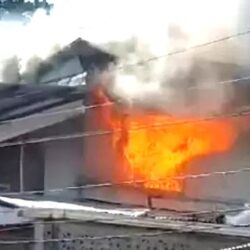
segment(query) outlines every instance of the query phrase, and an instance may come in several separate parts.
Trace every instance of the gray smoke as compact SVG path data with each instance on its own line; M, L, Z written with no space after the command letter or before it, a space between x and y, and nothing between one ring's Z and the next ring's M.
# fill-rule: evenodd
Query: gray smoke
M2 77L2 81L5 83L18 83L20 79L20 75L19 73L20 67L18 58L15 56L12 57L3 61L2 66L1 73Z
M90 1L84 0L57 0L50 18L39 10L34 16L29 24L17 28L9 23L0 26L1 36L1 46L0 61L2 65L0 75L0 81L11 82L21 80L25 82L32 82L36 77L36 72L40 62L46 60L53 52L55 45L62 47L75 39L80 37L100 45L119 56L122 70L112 69L101 76L102 80L108 91L114 98L130 104L163 111L182 115L216 113L221 112L228 106L233 96L233 92L230 86L219 86L216 82L233 78L236 70L235 65L231 65L237 57L237 45L232 41L207 48L170 57L163 57L159 60L151 61L147 63L133 66L136 62L146 60L151 57L155 57L234 33L238 0L233 1L221 0L200 1L196 0L182 1L150 0L142 2L138 0L128 0L124 1L108 0L104 2L95 0ZM9 41L17 41L14 46Z
M234 97L233 87L229 84L220 84L220 82L233 78L237 70L237 66L227 62L213 61L198 53L191 52L165 57L140 64L136 64L136 62L144 61L154 56L147 47L141 46L140 41L135 38L122 43L114 43L107 46L110 50L122 55L121 68L117 70L113 68L108 72L104 72L102 81L108 92L112 97L132 106L142 107L151 110L157 110L175 115L189 116L192 115L206 115L217 114L226 111ZM169 34L169 47L175 50L186 48L189 42L188 34L182 33L181 29L176 28L174 33L173 28ZM230 50L223 51L219 49L221 53L229 53L234 54L236 49L235 45L234 50ZM166 50L165 54L171 51ZM213 51L214 47L209 49Z

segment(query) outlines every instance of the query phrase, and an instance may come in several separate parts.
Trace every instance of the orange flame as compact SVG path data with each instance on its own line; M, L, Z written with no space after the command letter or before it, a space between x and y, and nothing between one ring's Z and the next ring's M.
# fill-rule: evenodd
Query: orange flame
M182 171L186 164L190 162L197 157L227 151L232 145L235 139L235 133L231 122L225 120L196 122L183 123L180 120L162 115L152 115L141 114L137 115L132 115L126 118L125 124L121 132L117 132L113 137L113 145L118 153L122 153L128 162L128 169L133 178L146 180L145 185L146 188L180 192L183 188L183 184L181 180L171 179L172 177L181 175ZM117 123L113 121L113 128L118 129ZM119 144L122 140L123 144Z
M114 108L109 107L109 123L114 133L112 136L113 147L118 157L118 165L127 167L124 178L127 180L145 180L144 187L148 189L152 189L181 192L183 189L183 184L181 180L171 178L182 174L185 166L197 157L224 152L230 149L236 138L236 133L233 124L230 120L225 119L195 122L191 120L187 122L184 122L178 118L170 117L166 115L158 114L133 113L128 115Z

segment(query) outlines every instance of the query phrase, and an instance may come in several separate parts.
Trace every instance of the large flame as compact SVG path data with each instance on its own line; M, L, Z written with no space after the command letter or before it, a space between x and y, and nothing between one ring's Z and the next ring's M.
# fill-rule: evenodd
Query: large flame
M113 147L116 153L120 172L125 180L145 180L144 187L148 189L180 192L184 189L182 179L172 178L183 174L185 166L198 157L210 155L227 151L231 148L236 138L236 132L233 121L229 119L223 119L204 121L193 118L188 120L184 120L163 114L150 114L143 112L131 112L127 113L111 105L103 108L102 113L108 121L113 131L112 136ZM99 91L99 95L104 100L105 96ZM126 171L121 171L121 167L126 168Z
M233 144L235 137L234 129L231 122L225 120L196 122L191 121L186 123L175 118L162 115L138 114L136 115L130 115L125 118L121 132L116 132L113 138L113 145L117 153L123 155L128 163L128 170L129 178L145 180L145 186L146 188L180 192L184 188L181 180L171 178L182 174L184 166L197 157L227 151ZM113 120L113 129L117 129L121 125L121 121Z

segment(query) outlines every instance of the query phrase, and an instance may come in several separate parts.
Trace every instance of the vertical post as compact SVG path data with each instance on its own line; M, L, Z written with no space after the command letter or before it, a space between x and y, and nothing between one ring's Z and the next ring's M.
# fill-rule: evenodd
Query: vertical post
M149 193L146 198L147 200L147 206L149 209L153 209L153 204L152 200L153 198Z
M23 192L24 190L24 147L23 143L20 147L20 151L19 164L19 178L20 180L19 179L20 183L20 192Z
M38 223L34 223L34 240L39 241L35 243L34 244L34 248L32 249L37 250L44 250L44 241L43 243L44 237L44 225L43 221L39 221Z

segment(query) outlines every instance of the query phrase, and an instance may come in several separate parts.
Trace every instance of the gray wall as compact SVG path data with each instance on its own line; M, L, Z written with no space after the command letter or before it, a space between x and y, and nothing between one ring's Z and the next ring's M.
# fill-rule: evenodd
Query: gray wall
M194 180L186 180L183 194L190 199L190 202L170 201L169 200L155 199L154 203L158 206L169 207L176 209L205 209L212 209L220 203L227 204L234 204L250 202L250 192L248 187L250 178L250 172L239 173L239 174L221 176L214 176L207 178L201 178ZM123 174L123 168L116 159L112 147L111 133L100 136L92 136L84 138L84 168L87 173L90 173L92 178L96 179L97 183L108 181L121 180L128 176ZM219 171L223 171L236 170L250 166L250 128L240 133L232 149L224 154L212 155L198 159L187 165L183 174L198 174ZM146 193L129 187L123 186L117 187L113 188L101 188L84 191L85 196L114 202L145 205L146 201ZM100 130L107 130L100 120L100 116L101 112L97 110L91 111L86 112L85 121L85 127L87 131ZM201 205L199 202L191 202L195 199L203 200ZM246 127L248 127L249 119L245 119ZM171 197L165 194L166 199Z
M70 140L47 143L46 142L45 149L45 190L56 188L63 188L71 186L76 186L79 179L84 172L83 165L83 157L82 139L76 140Z
M195 179L186 181L186 193L188 196L201 198L208 199L210 198L225 201L235 201L250 202L250 192L249 188L250 172L245 171L245 172L230 175L218 176L212 176L208 178L202 178L194 180ZM187 167L187 172L196 174L203 173L207 173L211 172L222 171L238 170L244 168L250 168L250 132L248 131L240 136L233 149L228 153L202 159L196 161L191 165Z
M20 147L16 146L17 147L12 147L0 148L0 160L1 158L0 167L0 184L3 185L9 186L9 191L15 191L13 192L19 191L20 185L20 178L19 165ZM7 190L3 190L1 191L5 191Z
M43 145L39 144L29 144L31 145L26 145L24 148L24 168L23 175L24 191L43 190L44 188L44 149Z
M42 190L44 181L44 162L43 149L41 145L33 144L35 145L27 145L24 147L23 178L23 187L25 191L34 190ZM7 191L16 192L20 191L20 160L19 162L20 156L20 146L14 146L12 147L0 148L0 157L1 161L0 166L0 184L9 186L9 190L2 190L3 192Z
M114 226L105 224L91 223L67 223L63 224L61 223L57 224L55 223L53 227L47 226L45 230L45 237L54 237L62 239L66 238L83 237L84 240L77 240L70 242L64 242L62 241L56 244L48 243L45 246L45 250L60 249L60 250L67 249L95 249L104 250L108 249L123 250L135 249L142 250L148 249L149 250L194 250L217 250L227 246L233 246L247 241L247 239L236 237L226 237L215 235L188 233L167 233L157 236L133 236L133 234L156 233L158 230L150 230L145 228L141 228L120 226ZM125 238L116 237L98 240L84 239L87 236L109 236L111 235L130 235Z

